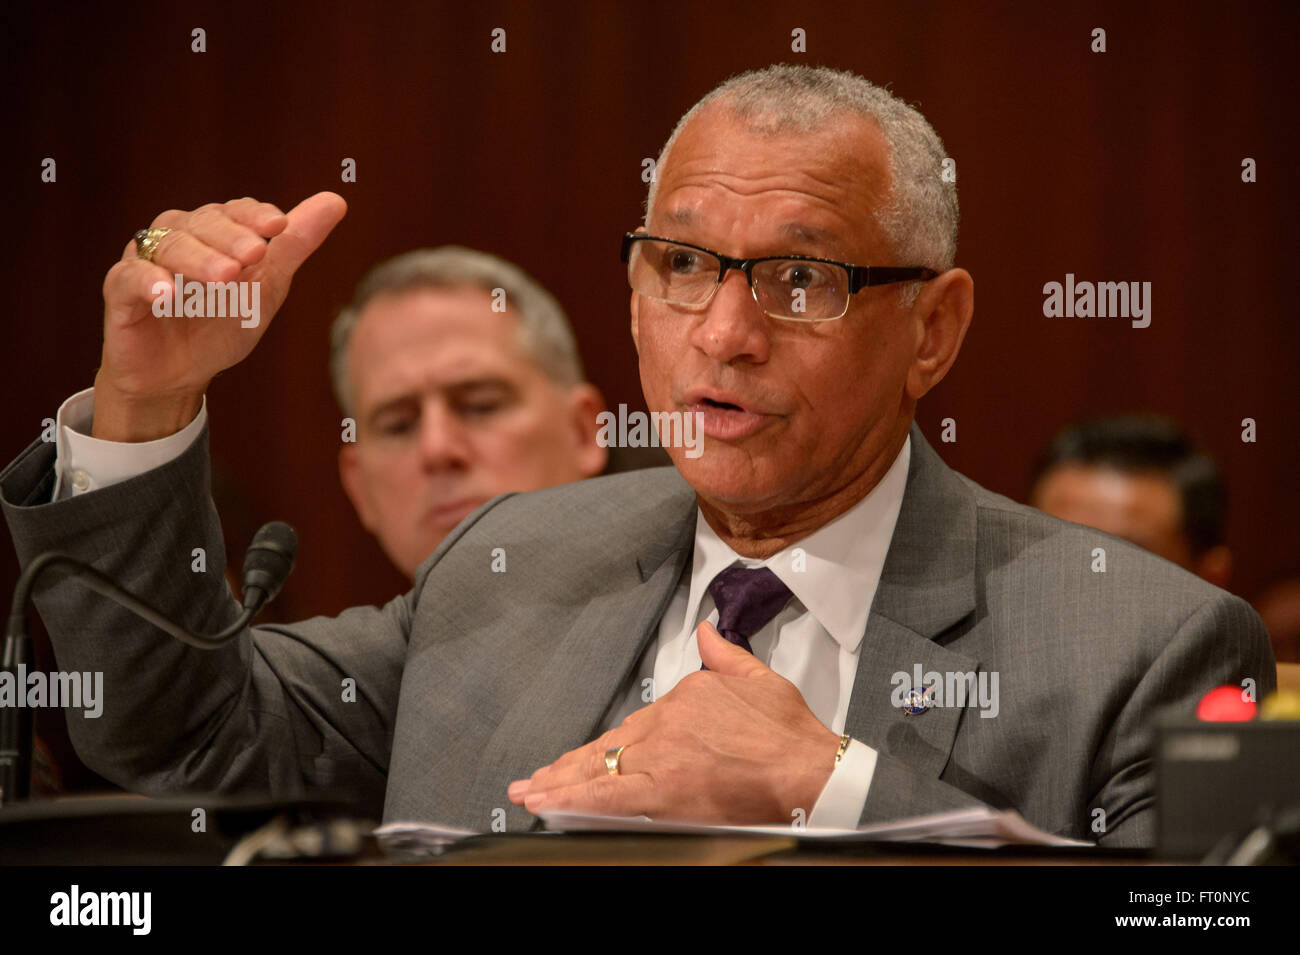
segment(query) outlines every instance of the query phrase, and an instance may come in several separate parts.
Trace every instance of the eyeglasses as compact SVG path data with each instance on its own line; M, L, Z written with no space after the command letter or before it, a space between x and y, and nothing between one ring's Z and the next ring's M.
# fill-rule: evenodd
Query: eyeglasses
M865 267L814 257L777 256L737 259L692 244L640 233L624 233L620 259L628 265L629 284L637 294L673 305L697 307L708 303L732 268L744 272L755 301L766 314L775 318L794 321L819 321L839 319L847 313L850 297L866 287L933 278L939 273L924 267Z

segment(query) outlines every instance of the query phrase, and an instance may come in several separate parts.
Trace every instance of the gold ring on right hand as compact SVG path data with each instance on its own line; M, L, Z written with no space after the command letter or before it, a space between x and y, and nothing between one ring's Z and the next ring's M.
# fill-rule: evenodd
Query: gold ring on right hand
M138 257L153 263L159 245L162 239L172 230L168 228L148 228L140 230L134 234L133 238L136 244Z

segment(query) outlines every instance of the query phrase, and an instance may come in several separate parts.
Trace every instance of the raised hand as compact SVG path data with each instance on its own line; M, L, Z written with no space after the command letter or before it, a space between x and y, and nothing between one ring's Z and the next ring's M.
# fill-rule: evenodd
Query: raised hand
M303 201L286 215L273 205L246 198L206 205L189 212L174 210L159 214L151 226L172 230L160 240L151 262L139 257L134 240L128 243L121 260L109 270L104 283L105 310L102 361L95 383L94 437L118 441L148 441L174 433L194 418L211 378L240 361L253 350L286 297L294 274L346 213L346 203L335 193L321 192ZM176 273L186 282L257 283L258 320L242 322L239 315L194 317L156 315L154 305L162 297L173 298ZM243 294L250 299L249 285Z

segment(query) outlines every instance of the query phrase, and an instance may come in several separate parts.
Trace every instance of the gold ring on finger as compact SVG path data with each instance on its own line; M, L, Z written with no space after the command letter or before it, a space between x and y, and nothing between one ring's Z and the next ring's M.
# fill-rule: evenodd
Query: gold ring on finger
M162 239L172 230L168 228L149 228L140 230L132 236L136 245L138 257L153 263L159 245Z
M616 748L607 750L604 756L605 766L609 775L620 775L620 769L619 761L625 746L620 746Z

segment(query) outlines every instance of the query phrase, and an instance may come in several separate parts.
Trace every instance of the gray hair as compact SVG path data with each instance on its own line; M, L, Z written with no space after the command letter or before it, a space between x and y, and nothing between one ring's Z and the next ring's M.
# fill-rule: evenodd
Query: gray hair
M836 113L852 112L875 120L889 145L892 186L890 202L874 214L877 222L893 249L898 266L925 266L941 272L953 267L956 252L959 212L955 182L944 182L942 175L946 153L941 139L921 113L886 90L853 73L829 68L779 64L733 76L703 97L679 120L655 162L660 173L683 127L705 107L720 100L738 118L751 122L756 129L771 133L812 131ZM901 284L902 303L910 307L922 287L918 281ZM650 184L646 212L648 225L656 194L657 174Z
M330 369L335 396L344 412L353 413L353 397L348 376L348 349L353 331L366 305L377 296L418 290L476 286L490 293L503 288L507 302L517 316L519 344L555 385L568 388L585 380L572 329L561 305L548 291L519 267L494 255L452 245L437 248L414 250L378 264L358 284L352 303L341 310L331 326Z

